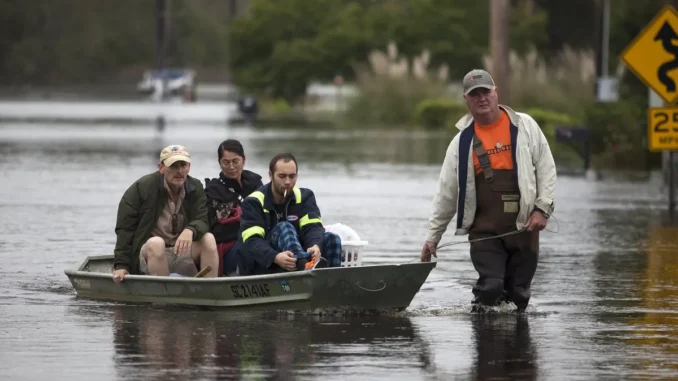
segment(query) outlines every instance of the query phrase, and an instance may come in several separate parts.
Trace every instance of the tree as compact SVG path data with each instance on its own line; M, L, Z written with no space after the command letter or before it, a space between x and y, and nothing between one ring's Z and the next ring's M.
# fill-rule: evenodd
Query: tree
M366 1L319 0L311 2L300 0L253 0L248 13L234 22L230 32L231 55L231 68L235 84L251 91L267 91L272 97L282 97L292 103L304 95L307 84L313 80L328 81L338 72L350 81L354 77L354 65L365 63L369 52L374 49L381 49L391 41L395 41L401 53L410 59L425 50L430 51L432 67L447 64L453 77L461 78L470 68L482 66L482 55L487 51L489 10L487 2L462 0L452 3L447 0ZM518 1L515 7L511 39L519 51L525 51L535 42L546 38L545 30L546 18L541 10L527 9L525 1Z

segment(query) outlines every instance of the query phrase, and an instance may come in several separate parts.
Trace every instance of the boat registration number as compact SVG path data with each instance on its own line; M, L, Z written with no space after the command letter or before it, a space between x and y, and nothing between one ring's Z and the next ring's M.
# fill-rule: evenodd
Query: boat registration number
M252 298L267 297L271 296L270 291L268 284L245 284L231 285L231 290L234 298Z

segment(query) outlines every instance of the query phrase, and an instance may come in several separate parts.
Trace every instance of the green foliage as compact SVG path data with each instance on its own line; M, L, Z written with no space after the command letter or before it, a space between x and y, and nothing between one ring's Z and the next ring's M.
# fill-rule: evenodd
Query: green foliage
M468 112L467 106L454 101L448 98L436 98L432 99L426 99L420 102L416 107L414 111L414 119L417 124L429 128L438 128L449 127L454 128L453 124Z
M252 0L249 12L234 23L231 29L232 65L233 77L236 84L251 91L267 90L270 96L283 97L292 104L303 96L309 81L328 81L339 72L349 81L356 78L355 66L366 61L370 51L383 47L390 41L396 41L403 56L411 57L425 50L430 51L430 65L448 64L450 75L459 78L471 68L480 66L482 54L487 50L488 38L487 22L489 15L487 2L464 0L453 2L446 0L376 1L361 1L319 0L311 2L303 0ZM530 46L531 41L543 39L546 19L542 11L530 11L525 5L528 1L520 0L511 19L511 41L521 51Z
M338 20L346 18L346 13L352 13L358 5L347 8L342 12L338 2L330 0L319 0L311 2L300 0L282 0L273 2L264 0L253 0L248 13L235 21L232 26L230 35L232 76L235 83L239 86L250 91L259 91L266 90L271 97L285 99L292 104L305 94L308 83L319 76L331 47L321 44L325 32L329 31L340 34L347 31L338 29Z
M3 52L0 56L0 72L12 74L0 77L4 83L18 83L45 82L64 83L93 82L100 79L97 74L115 71L125 66L134 65L153 56L155 50L153 46L154 24L129 23L127 19L132 15L138 18L147 17L153 21L153 3L106 0L99 2L96 7L91 7L88 2L74 0L58 2L42 0L28 2L3 2L0 6L0 13L14 15L9 23L10 33L0 35L0 44Z
M593 146L592 153L599 154L615 150L615 145L622 144L629 140L633 140L635 144L644 148L646 147L646 139L645 135L646 129L642 125L644 118L641 110L636 106L624 103L596 103L585 109L585 123L589 127L591 142Z
M583 164L583 150L579 143L574 144L556 141L556 128L563 126L577 126L581 125L578 119L573 116L553 111L539 108L531 108L524 111L529 115L538 123L548 142L555 160L557 164L567 167L581 167Z
M616 103L596 103L586 109L584 123L588 126L591 145L592 163L595 167L615 169L621 168L645 170L657 164L658 155L649 152L647 148L647 129L644 109L633 103L624 102Z
M539 125L547 139L552 147L555 143L555 131L556 127L577 124L576 119L569 115L539 108L531 108L526 111Z
M276 99L269 102L267 101L262 101L262 112L268 114L277 115L288 114L294 111L288 102L283 99Z
M222 64L224 70L228 55L228 31L224 24L223 19L214 14L212 9L195 6L187 1L191 0L184 0L179 2L173 2L173 25L169 26L180 31L172 41L174 43L171 50L177 53L174 55L175 65L206 67Z
M87 0L34 0L30 1L0 1L0 24L4 26L0 38L0 84L72 84L118 82L119 76L130 72L131 80L139 80L142 70L155 67L157 62L156 22L157 18L155 1L119 0L98 0L94 2ZM223 15L225 4L218 5L214 1L168 0L168 66L178 65L226 68L227 51L226 28Z
M411 78L399 80L382 77L374 77L361 80L360 95L348 99L346 117L348 121L355 124L379 126L401 126L410 122L415 108L419 103L427 99L442 96L444 92L439 88L434 87Z

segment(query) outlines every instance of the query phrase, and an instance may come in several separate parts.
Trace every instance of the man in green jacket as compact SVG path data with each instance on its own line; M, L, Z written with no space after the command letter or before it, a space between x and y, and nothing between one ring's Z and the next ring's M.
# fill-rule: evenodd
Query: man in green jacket
M190 170L190 155L184 146L172 145L161 150L158 167L158 171L141 177L126 190L119 204L115 230L117 237L115 249L114 269L113 280L119 284L127 274L143 274L165 276L175 273L193 277L197 272L196 262L203 268L209 265L212 269L204 277L217 277L218 259L215 237L209 232L205 194L201 181L187 175Z

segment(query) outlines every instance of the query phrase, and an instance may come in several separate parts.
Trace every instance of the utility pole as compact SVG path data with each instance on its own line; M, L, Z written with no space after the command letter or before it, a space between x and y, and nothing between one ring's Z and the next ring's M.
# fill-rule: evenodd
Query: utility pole
M237 14L237 9L238 7L237 0L228 0L228 9L229 7L228 14L228 21L230 24Z
M228 29L228 35L226 43L227 54L226 55L226 72L229 84L233 83L232 82L231 69L231 64L232 60L231 56L232 52L232 48L231 29L233 22L237 15L238 11L238 5L237 0L228 0L228 17L227 21Z
M490 48L492 64L492 68L489 68L497 86L499 99L501 103L509 103L509 75L510 71L509 64L509 28L510 6L510 0L488 0L490 8Z
M166 78L163 72L166 64L167 41L166 24L166 0L156 0L156 10L157 16L156 32L157 54L157 68L158 72L161 77L160 84L160 95L156 99L157 102L164 103L167 85ZM156 130L161 133L165 130L165 118L162 113L156 117Z
M603 0L603 28L602 32L603 34L601 46L602 48L601 56L602 66L601 71L602 77L606 78L608 77L609 59L609 39L610 17L610 0Z
M166 0L156 0L157 23L156 26L157 60L157 70L161 73L165 69L166 61L167 44L166 21ZM163 80L163 84L161 92L161 99L164 99L165 91L165 84Z

